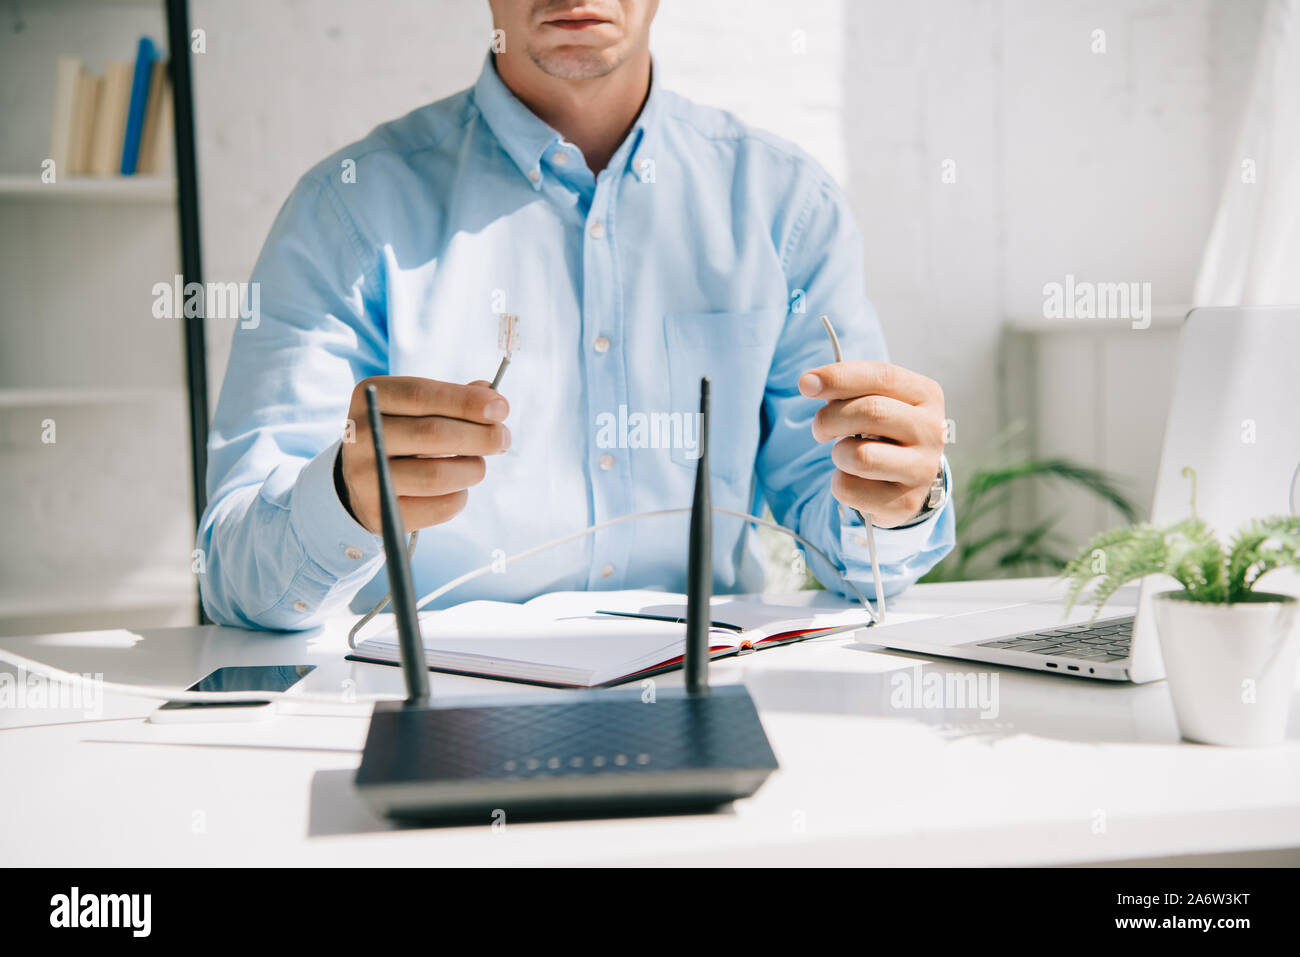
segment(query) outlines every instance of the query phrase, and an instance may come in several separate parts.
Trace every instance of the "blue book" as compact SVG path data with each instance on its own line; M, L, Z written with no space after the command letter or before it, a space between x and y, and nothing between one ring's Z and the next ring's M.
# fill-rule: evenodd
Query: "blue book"
M154 62L157 58L157 50L152 40L142 36L138 46L124 138L120 173L125 176L133 175L136 171L140 145Z

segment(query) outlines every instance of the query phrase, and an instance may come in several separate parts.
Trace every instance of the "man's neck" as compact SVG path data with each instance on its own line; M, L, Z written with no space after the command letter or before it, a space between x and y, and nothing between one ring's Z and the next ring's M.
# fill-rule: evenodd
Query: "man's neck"
M498 75L515 96L536 115L581 150L592 172L599 173L608 163L636 121L649 92L651 65L648 50L642 50L605 76L591 79L569 80L548 76L527 57L498 55L494 57Z

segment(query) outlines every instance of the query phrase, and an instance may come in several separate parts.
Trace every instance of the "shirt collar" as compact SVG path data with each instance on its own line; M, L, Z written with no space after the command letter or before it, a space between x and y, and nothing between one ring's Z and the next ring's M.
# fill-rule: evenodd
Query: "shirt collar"
M473 101L500 144L535 190L540 189L544 173L542 159L547 150L562 139L560 134L537 116L514 95L500 78L495 66L493 53L489 52L472 92ZM662 96L655 81L652 64L650 91L634 126L611 160L610 168L627 168L644 146L648 133L659 115Z

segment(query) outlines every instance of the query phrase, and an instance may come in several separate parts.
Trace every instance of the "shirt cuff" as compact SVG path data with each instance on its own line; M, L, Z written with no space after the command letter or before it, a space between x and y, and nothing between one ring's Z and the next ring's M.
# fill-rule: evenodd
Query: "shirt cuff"
M942 461L944 473L945 489L944 503L923 519L912 524L888 529L873 527L879 566L902 564L923 550L932 539L935 526L951 501L952 479L949 464L945 456ZM865 528L855 510L837 503L841 549L849 569L858 573L864 568L869 572L871 567L870 556Z
M290 524L307 556L328 573L340 579L349 577L367 569L375 560L382 558L382 538L359 525L339 499L333 478L334 463L342 442L336 441L307 464L299 473L290 500Z

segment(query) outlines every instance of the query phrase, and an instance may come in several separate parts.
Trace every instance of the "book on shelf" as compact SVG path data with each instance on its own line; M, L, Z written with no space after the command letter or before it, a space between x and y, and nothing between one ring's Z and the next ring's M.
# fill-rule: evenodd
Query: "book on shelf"
M138 163L136 171L141 174L157 175L172 172L172 144L173 112L172 91L168 70L168 62L160 59L154 62L141 137Z
M135 61L108 62L102 77L86 69L78 57L59 57L56 70L50 153L58 177L84 176L155 175L171 171L172 99L167 61L161 59L153 41L146 37L139 42Z
M73 114L73 128L70 134L70 166L66 168L69 174L74 175L84 174L89 170L94 123L103 87L102 78L83 69L80 74L77 98Z
M137 168L147 105L153 76L153 65L158 58L155 46L147 36L139 40L133 71L120 164L120 173L125 176L133 175Z
M97 176L111 176L119 173L126 118L130 97L133 68L131 62L111 62L106 65L103 92L99 98L91 149L91 164L88 173Z
M57 61L50 153L50 158L54 160L56 175L70 173L74 166L72 159L74 144L73 133L75 126L75 116L83 71L80 59L64 56Z

